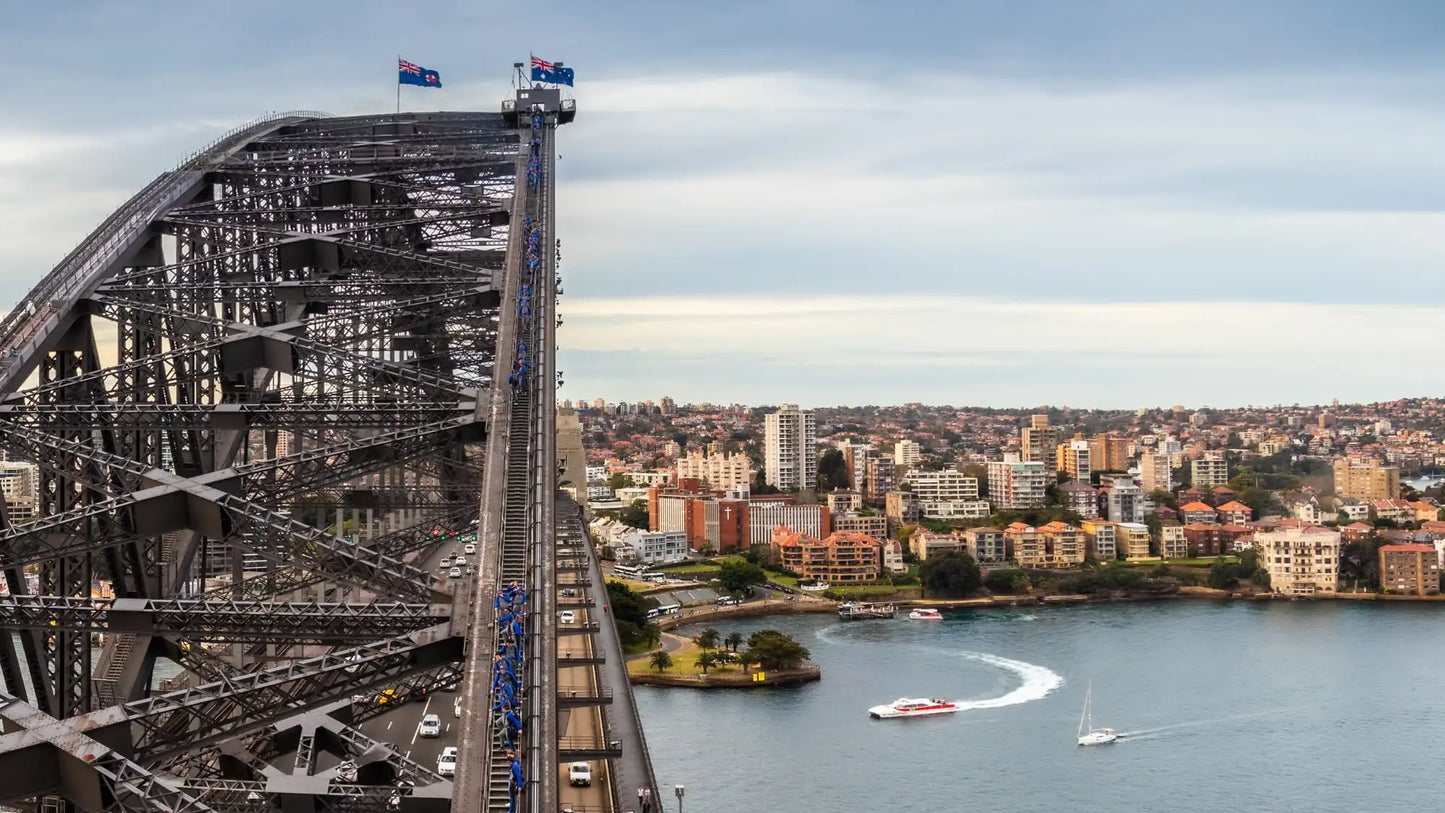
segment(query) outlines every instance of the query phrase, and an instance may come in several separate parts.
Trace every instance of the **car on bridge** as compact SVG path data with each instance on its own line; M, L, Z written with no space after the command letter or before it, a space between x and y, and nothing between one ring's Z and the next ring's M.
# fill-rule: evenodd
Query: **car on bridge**
M442 730L442 723L439 715L435 714L426 714L422 719L418 727L418 734L420 737L431 738L439 737Z
M448 577L453 579L462 577L462 570L458 567L452 567L448 573Z
M574 623L575 619L575 614L571 611L563 611L559 613L559 620L561 623L568 624Z
M444 748L438 759L437 768L437 773L442 776L454 776L456 772L456 767L458 759L458 748L454 746L449 746Z
M572 762L569 768L569 784L573 786L590 786L592 779L590 765L588 762Z
M476 552L476 544L469 543L464 546L463 551L465 555L474 555Z

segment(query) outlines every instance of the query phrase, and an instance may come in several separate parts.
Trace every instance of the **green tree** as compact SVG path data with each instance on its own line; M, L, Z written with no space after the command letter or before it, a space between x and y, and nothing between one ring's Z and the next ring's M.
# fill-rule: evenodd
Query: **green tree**
M709 669L719 664L719 656L712 652L704 651L696 658L696 664L705 676Z
M983 582L977 563L966 553L958 551L948 551L931 556L920 566L919 579L923 586L926 594L938 597L960 598L968 596L978 591Z
M628 478L623 472L615 472L608 477L606 481L607 485L615 492L619 489L626 487L628 483Z
M669 654L665 651L660 650L655 652L649 657L649 666L661 672L673 666L673 660Z
M790 636L774 630L761 630L748 637L748 651L753 661L766 670L792 669L798 667L810 657L809 650Z
M984 578L984 584L992 593L1001 594L1021 595L1027 593L1029 586L1029 578L1026 572L1021 569L1009 568L989 571Z
M649 528L650 519L647 501L642 499L636 499L630 505L619 512L618 519L622 523L632 527L645 530Z
M1216 589L1232 589L1238 586L1237 566L1219 559L1211 567L1208 580L1209 587Z
M1269 589L1271 585L1271 580L1269 572L1263 568L1257 568L1252 573L1249 580L1257 587L1263 589Z
M747 593L751 591L751 585L766 582L766 574L760 566L747 561L730 560L722 562L717 579L729 593Z
M726 636L724 643L728 650L736 652L738 648L744 641L744 636L739 632L734 631Z
M647 618L647 611L658 603L655 600L642 596L621 582L608 580L606 584L607 596L610 611L618 632L618 636L624 647L655 646L660 639L661 633L657 625Z
M848 489L851 484L851 478L842 451L838 449L829 449L820 456L817 465L817 489L820 493L837 489Z
M721 635L716 629L708 628L703 631L693 638L693 643L704 651L716 649L720 643Z

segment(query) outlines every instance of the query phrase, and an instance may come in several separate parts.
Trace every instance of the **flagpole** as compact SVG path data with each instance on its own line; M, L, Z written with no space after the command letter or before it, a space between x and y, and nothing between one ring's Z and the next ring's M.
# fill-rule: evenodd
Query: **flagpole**
M398 69L396 89L396 113L399 117L400 109L400 96L401 90L400 73ZM401 60L399 53L397 59L399 67Z

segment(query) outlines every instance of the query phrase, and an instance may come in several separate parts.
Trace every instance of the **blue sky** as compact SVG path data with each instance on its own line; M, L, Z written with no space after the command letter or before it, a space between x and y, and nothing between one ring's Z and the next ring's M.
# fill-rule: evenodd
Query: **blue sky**
M493 109L505 92L509 64L533 52L576 68L579 118L561 134L559 222L564 248L563 396L820 404L926 402L1124 407L1370 400L1439 393L1430 353L1445 337L1445 222L1444 5L1438 3L1290 2L795 2L679 3L74 2L7 9L0 20L0 66L13 78L0 93L0 302L12 303L104 215L155 174L230 126L271 110L314 108L340 113L383 112L393 104L393 55L441 71L444 90L407 89L409 109Z

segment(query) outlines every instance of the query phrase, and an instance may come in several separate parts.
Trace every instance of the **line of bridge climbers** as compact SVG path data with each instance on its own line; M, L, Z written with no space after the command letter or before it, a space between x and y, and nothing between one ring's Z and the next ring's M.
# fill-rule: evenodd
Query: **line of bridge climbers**
M519 288L517 300L517 312L519 327L512 368L508 378L509 384L514 390L526 385L528 375L533 365L527 339L532 325L533 307L533 293L541 264L540 245L542 234L539 222L527 214L522 221L527 234L526 252L527 276ZM542 170L541 155L541 136L545 123L545 116L542 110L534 108L531 120L532 138L530 143L527 176L528 184L534 191L540 186Z
M492 694L496 701L491 710L494 731L501 732L508 752L508 765L510 777L508 813L515 813L518 795L525 786L525 778L522 764L522 712L525 689L518 675L524 664L525 633L522 621L526 610L527 594L525 589L514 582L500 589L494 598L498 647L493 660L493 673Z

